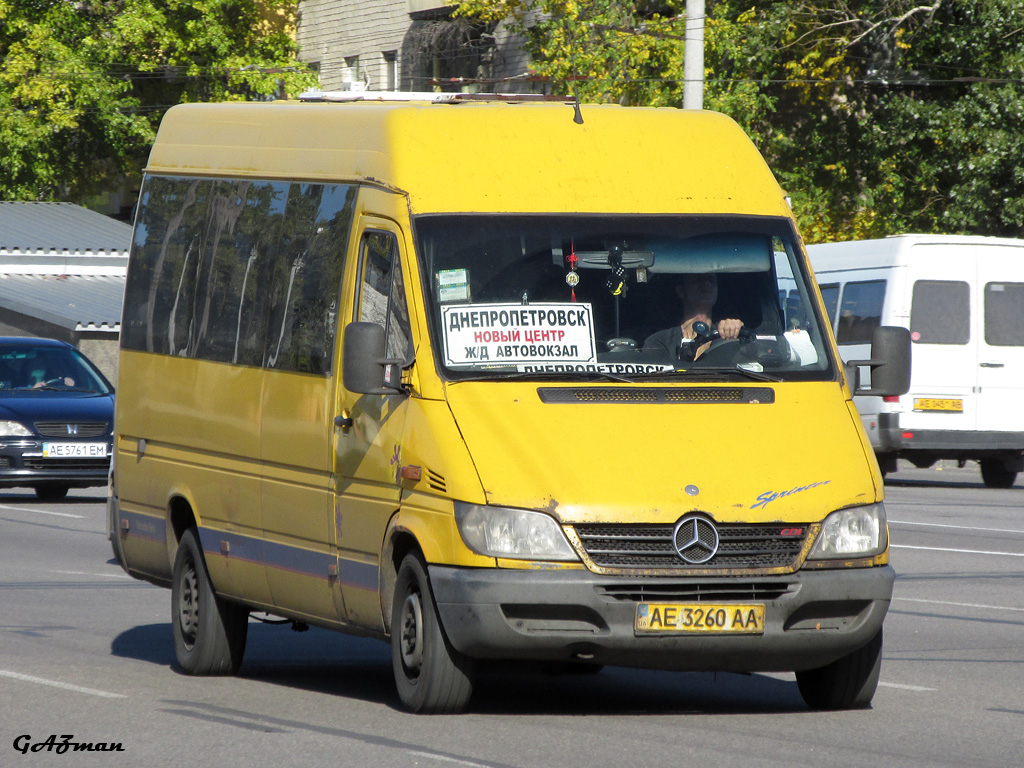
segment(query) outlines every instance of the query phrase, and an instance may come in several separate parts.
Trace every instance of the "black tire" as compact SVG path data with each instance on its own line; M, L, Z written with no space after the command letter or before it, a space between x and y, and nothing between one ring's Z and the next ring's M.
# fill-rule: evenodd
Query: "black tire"
M216 595L209 577L195 530L189 528L181 538L175 559L172 580L172 625L176 657L181 669L188 675L226 675L236 673L241 663L246 643L248 624L248 611L244 606L224 600Z
M991 488L1009 488L1013 486L1018 473L1016 471L1008 470L1004 461L999 458L987 458L980 460L981 473L985 486Z
M877 687L882 657L882 631L881 628L874 638L862 648L824 667L796 673L797 684L804 700L810 708L817 710L839 710L864 709L869 707Z
M51 502L61 501L67 496L69 489L69 485L58 483L49 483L35 486L34 490L38 499L42 501Z
M391 639L393 670L399 697L406 708L415 713L430 714L448 714L463 711L472 693L473 662L451 647L440 624L425 565L418 554L410 553L403 560L398 571L392 612Z

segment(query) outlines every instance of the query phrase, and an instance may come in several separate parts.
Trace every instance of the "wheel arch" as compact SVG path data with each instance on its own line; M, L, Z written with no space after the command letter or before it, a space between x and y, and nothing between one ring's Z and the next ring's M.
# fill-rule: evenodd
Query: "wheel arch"
M176 494L168 500L168 533L166 541L167 543L169 564L173 564L176 553L182 537L187 530L198 526L198 520L192 502L182 495Z
M416 552L423 556L423 549L415 535L410 531L396 525L394 516L388 528L385 545L380 562L379 591L381 607L385 632L390 636L390 631L392 616L392 606L399 567L406 556L411 552Z

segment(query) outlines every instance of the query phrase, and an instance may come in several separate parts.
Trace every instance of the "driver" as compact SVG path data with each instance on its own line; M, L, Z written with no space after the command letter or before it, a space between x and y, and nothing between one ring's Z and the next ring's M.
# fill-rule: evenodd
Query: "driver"
M695 338L694 324L698 322L706 323L711 328L716 328L722 339L737 339L742 328L742 320L731 318L718 320L716 325L712 318L712 310L718 298L718 286L717 277L713 272L703 274L688 274L675 291L682 301L683 309L683 320L680 324L654 333L645 340L643 350L648 351L666 351L674 357L682 345ZM709 342L700 347L696 352L693 359L697 358L711 346Z

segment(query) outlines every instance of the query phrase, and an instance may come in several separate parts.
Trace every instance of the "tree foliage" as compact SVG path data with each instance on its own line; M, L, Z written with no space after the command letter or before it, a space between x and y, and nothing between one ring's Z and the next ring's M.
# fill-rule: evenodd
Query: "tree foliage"
M810 241L860 238L912 231L1024 236L1024 57L1024 4L1014 0L706 0L705 107L729 114L747 130L791 195L805 237ZM505 23L525 38L537 74L550 78L552 90L565 93L577 86L581 99L641 105L681 105L685 17L685 0L454 0L459 13Z
M0 199L31 200L80 200L97 191L116 188L120 179L138 177L161 116L172 104L187 101L270 98L282 87L292 92L317 82L297 60L292 34L298 0L0 0Z

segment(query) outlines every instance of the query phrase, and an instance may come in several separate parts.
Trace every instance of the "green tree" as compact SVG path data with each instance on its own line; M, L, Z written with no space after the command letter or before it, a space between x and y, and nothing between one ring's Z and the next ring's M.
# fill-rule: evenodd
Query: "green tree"
M295 92L317 81L298 61L292 34L298 0L79 0L0 0L0 200L81 200L97 192L117 187L122 180L138 178L163 111L178 102L272 98L280 89Z
M906 231L959 232L1021 236L1024 225L1024 172L1018 159L1024 152L1024 4L1014 0L706 0L705 107L729 114L747 130L793 198L796 213L807 241L860 238ZM686 2L610 0L461 0L458 12L494 21L506 19L512 30L524 35L537 73L549 77L553 92L570 93L577 83L581 99L643 105L680 105Z

